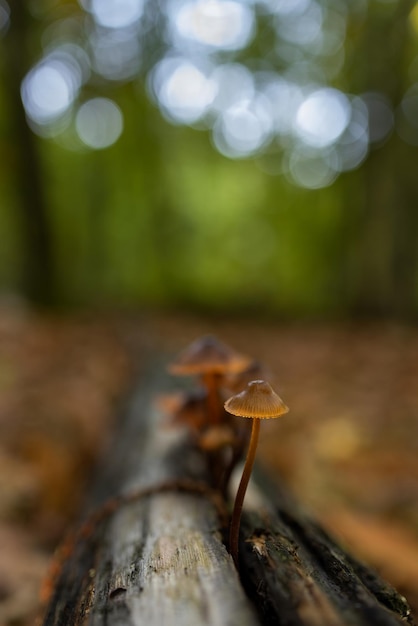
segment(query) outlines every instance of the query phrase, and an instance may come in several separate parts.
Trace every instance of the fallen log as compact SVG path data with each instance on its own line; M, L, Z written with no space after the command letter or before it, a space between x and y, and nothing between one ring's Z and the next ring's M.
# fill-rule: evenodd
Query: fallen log
M166 382L159 375L143 386L133 399L114 445L107 454L92 495L93 509L100 513L90 514L80 530L67 543L64 550L66 558L60 569L44 621L45 626L74 626L89 624L162 626L169 625L212 626L230 625L251 626L258 624L254 611L240 584L239 578L223 542L222 532L224 512L213 491L207 486L206 467L182 430L166 428L163 414L155 406L154 399ZM101 503L113 494L122 494L103 509Z
M243 584L261 613L264 623L285 626L343 626L347 625L366 626L393 626L403 624L414 624L406 599L368 567L349 554L285 492L266 484L265 477L262 481L266 492L270 492L269 500L264 493L258 495L257 510L247 511L243 519L240 548L240 564Z
M256 510L247 509L244 514L240 537L240 578L224 544L227 533L227 505L209 485L205 461L183 430L165 427L164 414L155 403L156 395L169 388L169 381L161 375L161 370L144 383L131 401L114 443L106 455L91 495L88 519L65 545L44 620L44 626L120 626L178 626L258 626L262 625L297 626L392 626L413 623L406 601L368 569L347 554L314 522L308 517L284 490L265 486L259 494Z

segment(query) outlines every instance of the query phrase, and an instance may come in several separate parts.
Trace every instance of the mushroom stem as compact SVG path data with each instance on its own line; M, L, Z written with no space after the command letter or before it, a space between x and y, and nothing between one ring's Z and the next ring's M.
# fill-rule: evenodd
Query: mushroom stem
M239 569L238 556L239 534L240 522L244 499L254 462L257 447L260 428L260 419L253 418L251 437L242 476L236 496L231 520L230 531L230 538L229 545L230 553L234 561L236 568Z
M203 376L203 382L207 390L207 404L209 420L210 424L219 424L221 421L221 406L219 397L218 386L218 377L216 374L208 373Z

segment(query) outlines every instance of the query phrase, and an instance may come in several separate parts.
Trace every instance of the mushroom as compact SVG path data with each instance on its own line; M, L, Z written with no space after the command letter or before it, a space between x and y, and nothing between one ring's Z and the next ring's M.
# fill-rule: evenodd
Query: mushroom
M221 418L222 404L220 400L218 391L220 379L223 375L235 373L241 371L247 367L251 361L248 357L242 356L210 334L196 340L183 350L174 362L169 365L169 372L176 375L199 375L207 391L208 422L212 424L220 424Z
M255 380L250 382L245 390L229 399L225 404L225 410L234 415L253 419L251 436L242 476L236 496L231 521L229 550L238 570L238 550L240 521L244 498L254 462L258 439L261 419L276 418L288 412L288 408L268 383L262 380Z
M192 435L199 437L202 430L207 425L206 406L207 395L205 389L199 388L197 389L192 389L186 392L168 394L158 397L158 406L169 415L168 425L175 426L186 426Z

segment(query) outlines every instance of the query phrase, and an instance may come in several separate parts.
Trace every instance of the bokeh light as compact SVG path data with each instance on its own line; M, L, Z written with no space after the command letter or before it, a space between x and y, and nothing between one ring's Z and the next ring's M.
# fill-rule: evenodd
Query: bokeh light
M290 154L288 161L288 175L291 181L302 187L310 189L316 189L326 187L332 184L337 177L339 169L338 158L335 152L329 152L310 150L305 150L297 145Z
M151 82L151 89L159 104L165 117L176 123L191 124L200 119L207 111L214 99L217 91L216 84L205 71L186 59L182 58L165 58L155 67Z
M304 93L302 87L283 78L273 75L265 83L263 87L263 92L270 102L270 109L275 131L280 135L285 135L290 133L294 126L296 113L304 101Z
M220 116L215 124L213 137L215 145L222 154L231 157L241 157L248 156L258 151L271 138L272 124L272 119L269 113L268 102L265 98L259 96L251 100L246 99L236 103L225 110Z
M345 60L345 42L350 10L360 16L366 4L361 0L349 7L344 3L331 4L320 0L171 0L158 7L143 0L79 0L85 16L62 17L49 27L44 56L29 72L22 84L22 96L28 118L35 131L44 136L55 136L69 122L83 85L90 81L112 81L120 84L144 77L149 94L165 119L172 123L207 130L215 149L228 158L250 158L270 153L275 173L285 172L293 184L313 188L329 185L340 173L357 168L368 155L370 147L382 144L393 131L395 118L392 105L383 93L344 94L337 80ZM113 144L113 135L102 132L100 124L106 109L88 109L84 103L77 113L76 124L82 141L94 149ZM414 86L405 95L396 115L396 128L399 135L411 144L418 145L417 109L418 96ZM116 110L114 128L116 138L124 125L119 110L113 102L109 110ZM0 0L0 26L7 23L9 11L6 0ZM94 120L91 138L82 121L88 113ZM149 46L152 37L156 37L155 45ZM262 42L262 54L256 47Z
M76 116L76 129L80 139L87 146L94 149L101 149L109 147L117 141L121 134L123 129L123 118L121 110L112 100L105 98L93 98L80 106Z
M221 113L238 103L244 100L250 100L254 97L255 91L254 78L252 73L244 65L237 63L225 63L217 66L211 74L211 78L216 85L216 95L212 104L212 107L216 112Z
M303 13L309 6L311 0L262 0L262 2L270 11L275 13L281 16L297 16Z
M123 28L127 27L136 22L142 17L144 6L143 0L90 0L88 9L92 14L96 22L101 26L112 29Z
M174 44L181 45L181 40L186 39L201 45L216 49L235 50L242 48L248 44L254 33L254 13L251 6L232 0L193 0L184 3L172 2L169 6L170 29Z
M78 61L64 50L57 50L46 57L27 74L21 86L21 95L27 116L38 125L45 125L53 123L64 115L72 105L78 93L83 81L83 73Z
M277 32L283 40L287 41L295 45L299 45L303 46L311 44L321 37L323 20L323 11L320 5L313 0L309 2L305 2L303 6L303 10L288 12L284 15L282 14L277 16L276 21Z
M118 29L109 29L95 28L90 35L90 45L92 61L92 65L95 72L108 80L122 81L130 79L136 76L140 68L141 54L140 43L136 31L130 28Z
M330 145L336 141L342 134L346 128L349 122L351 110L350 104L348 98L341 92L332 88L322 88L309 94L299 107L296 114L295 123L295 131L297 136L308 145L317 148L322 148Z

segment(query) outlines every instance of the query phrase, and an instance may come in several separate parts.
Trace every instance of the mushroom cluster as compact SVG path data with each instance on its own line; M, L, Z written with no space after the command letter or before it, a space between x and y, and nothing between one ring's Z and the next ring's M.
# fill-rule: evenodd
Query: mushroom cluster
M226 495L229 479L234 467L241 457L246 443L246 429L237 429L224 408L225 392L228 387L228 380L238 381L240 375L250 367L252 362L250 358L237 352L212 335L206 335L194 341L182 351L168 367L170 373L174 375L196 377L200 386L184 394L172 415L172 422L186 425L194 438L196 444L203 452L207 461L209 478L211 485Z
M245 370L251 364L251 359L237 352L210 334L195 341L186 348L169 366L169 372L175 375L198 376L206 392L206 403L207 419L209 424L219 424L222 420L222 404L220 394L222 380L229 375L235 375Z
M243 456L248 442L248 450L241 479L234 503L230 526L229 549L235 564L238 569L238 545L240 521L245 495L255 458L261 419L275 418L287 413L289 409L268 383L262 380L263 368L259 363L237 352L210 334L193 342L168 366L171 374L183 376L197 376L201 387L183 395L182 400L172 413L172 422L186 424L196 444L206 457L211 484L226 497L229 480L233 470ZM242 422L235 419L236 416L253 419L251 433ZM237 393L225 401L228 391Z

